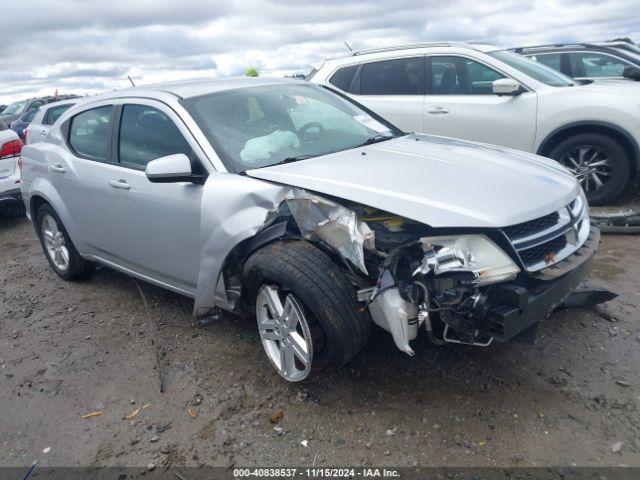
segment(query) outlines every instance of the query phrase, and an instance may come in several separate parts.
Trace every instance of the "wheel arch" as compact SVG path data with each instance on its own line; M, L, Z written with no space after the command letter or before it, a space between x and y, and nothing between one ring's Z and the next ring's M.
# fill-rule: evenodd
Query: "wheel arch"
M617 125L601 121L581 121L564 125L551 132L540 144L536 152L538 155L547 156L558 143L573 135L584 133L597 133L606 135L616 139L623 147L629 156L631 163L632 179L635 179L636 185L640 177L638 174L640 167L640 147L638 143L630 133Z
M33 185L29 192L29 213L37 232L38 227L36 224L37 220L36 216L38 208L44 204L49 204L60 218L70 238L79 252L83 252L83 244L79 240L75 223L69 212L66 208L56 189L46 180L38 179Z

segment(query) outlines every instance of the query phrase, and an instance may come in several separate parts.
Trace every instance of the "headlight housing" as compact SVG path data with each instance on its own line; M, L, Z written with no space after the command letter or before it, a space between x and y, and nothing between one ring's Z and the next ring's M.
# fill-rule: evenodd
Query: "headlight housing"
M513 279L518 273L520 269L507 254L502 251L494 242L484 235L472 235L444 236L425 237L421 239L425 255L423 259L422 270L424 274L432 270L436 275L447 272L464 271L473 273L474 277L473 283L480 286Z

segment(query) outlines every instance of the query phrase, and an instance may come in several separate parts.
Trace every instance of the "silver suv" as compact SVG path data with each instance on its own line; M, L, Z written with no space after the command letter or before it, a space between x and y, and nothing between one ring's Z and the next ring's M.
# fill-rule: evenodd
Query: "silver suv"
M88 99L65 112L42 142L24 147L23 197L52 269L66 281L87 277L97 262L193 298L195 317L221 309L243 315L254 314L268 360L287 381L301 381L325 367L339 367L350 361L365 345L373 322L389 332L398 348L409 354L420 327L436 343L452 342L485 346L531 333L539 321L561 302L584 279L598 244L599 232L590 225L586 202L579 184L562 166L548 159L504 148L403 132L348 98L310 83L261 78L189 82L126 90Z

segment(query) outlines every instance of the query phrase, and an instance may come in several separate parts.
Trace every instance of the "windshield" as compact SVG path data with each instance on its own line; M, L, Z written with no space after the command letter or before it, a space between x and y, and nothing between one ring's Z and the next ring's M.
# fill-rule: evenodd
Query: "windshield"
M243 88L186 99L184 105L198 124L230 172L239 173L251 169L328 154L399 136L403 133L385 121L335 93L317 86L293 83L276 85Z
M17 102L14 103L9 105L2 113L3 115L7 115L14 114L22 112L27 102L26 100Z
M536 80L551 86L564 87L573 85L572 79L542 64L521 55L508 51L495 51L488 54L493 57L522 72Z

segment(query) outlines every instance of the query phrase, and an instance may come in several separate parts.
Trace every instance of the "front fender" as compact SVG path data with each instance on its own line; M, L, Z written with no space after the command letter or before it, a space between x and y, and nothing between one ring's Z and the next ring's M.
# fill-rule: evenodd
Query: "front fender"
M215 307L230 309L221 277L224 264L231 250L242 241L252 237L263 227L270 212L276 210L290 188L240 175L216 173L209 176L204 186L201 211L201 257L193 315L202 316Z

